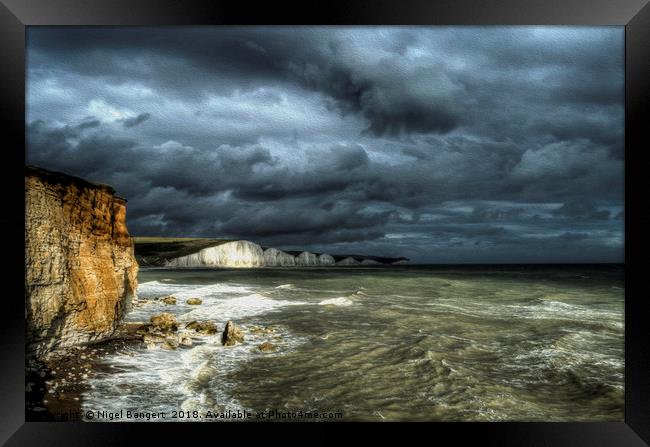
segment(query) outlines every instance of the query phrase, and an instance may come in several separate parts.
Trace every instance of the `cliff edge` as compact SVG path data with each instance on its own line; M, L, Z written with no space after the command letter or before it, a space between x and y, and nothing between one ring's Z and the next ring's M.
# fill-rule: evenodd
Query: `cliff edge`
M28 166L25 171L25 285L27 331L26 336L27 353L40 356L55 348L104 339L111 335L127 309L136 292L138 265L134 256L133 243L126 226L126 200L118 197L110 186L92 183L79 178Z

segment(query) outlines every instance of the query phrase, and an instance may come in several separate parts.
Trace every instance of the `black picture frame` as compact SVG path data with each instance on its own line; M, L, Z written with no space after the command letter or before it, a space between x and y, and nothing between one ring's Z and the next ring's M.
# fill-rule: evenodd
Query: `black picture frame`
M644 268L643 261L648 249L643 213L647 205L642 186L644 165L641 160L650 146L646 132L650 92L650 6L646 0L444 0L435 2L426 0L313 2L280 4L273 2L255 4L244 1L202 0L0 0L0 45L2 49L0 110L5 127L1 197L0 229L7 251L3 274L9 293L5 293L0 308L0 375L0 442L9 446L40 445L116 445L153 436L172 442L194 442L200 436L214 437L215 442L223 442L223 435L236 433L246 437L256 431L265 436L286 433L288 425L194 424L106 424L25 422L24 323L24 271L17 260L24 257L24 194L25 92L25 27L32 25L146 25L305 24L540 25L622 25L626 28L625 201L625 363L625 421L618 423L528 423L308 424L303 426L304 441L320 440L353 427L366 431L371 427L373 435L381 437L389 430L405 430L411 436L432 442L447 438L461 445L469 439L488 445L573 446L642 446L650 443L650 331L643 308L647 293L643 288ZM296 422L289 429L295 434Z

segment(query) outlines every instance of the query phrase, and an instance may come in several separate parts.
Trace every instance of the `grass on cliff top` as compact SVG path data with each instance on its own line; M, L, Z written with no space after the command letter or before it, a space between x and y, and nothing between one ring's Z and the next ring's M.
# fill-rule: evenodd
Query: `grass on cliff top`
M204 238L180 237L181 238L165 237L148 237L133 237L134 243L139 244L165 243L185 242L201 240L207 240Z
M162 260L185 256L199 251L206 248L223 244L232 240L220 239L198 238L145 237L144 237L133 237L135 253L138 257L149 258L151 263L155 264Z

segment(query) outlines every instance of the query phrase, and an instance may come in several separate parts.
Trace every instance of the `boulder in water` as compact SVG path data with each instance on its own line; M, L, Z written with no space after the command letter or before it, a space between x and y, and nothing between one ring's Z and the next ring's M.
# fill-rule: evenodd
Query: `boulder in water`
M164 349L170 350L174 350L178 348L179 346L179 341L175 338L169 338L165 340L165 342L160 346Z
M186 304L191 305L198 305L202 304L202 299L198 298L190 298L186 300Z
M209 335L218 333L218 328L216 324L212 322L208 321L204 322L192 321L186 325L186 329L194 330L195 332Z
M164 332L174 332L178 330L178 324L175 317L169 313L162 313L162 314L150 317L150 328Z
M171 296L167 296L160 298L163 302L164 304L171 305L175 305L177 301L175 297L170 295Z
M166 339L166 337L162 335L156 334L144 334L143 337L143 342L148 345L153 345L164 342Z
M226 325L222 335L222 344L225 346L232 346L239 342L244 342L244 336L240 328L234 324L230 319Z
M271 334L275 333L275 329L274 328L269 326L265 328L260 326L252 326L247 330L252 334Z
M277 351L277 347L273 344L269 342L266 342L259 345L258 348L261 352L273 352Z

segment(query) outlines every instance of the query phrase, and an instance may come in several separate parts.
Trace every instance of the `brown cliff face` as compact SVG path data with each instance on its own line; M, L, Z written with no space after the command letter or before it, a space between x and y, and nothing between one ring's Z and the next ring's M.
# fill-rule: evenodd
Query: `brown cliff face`
M126 201L114 195L114 191L110 186L94 184L78 178L27 166L25 180L26 208L25 225L27 353L42 355L57 347L99 340L111 335L135 296L138 266L134 256L132 240L126 226Z

